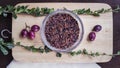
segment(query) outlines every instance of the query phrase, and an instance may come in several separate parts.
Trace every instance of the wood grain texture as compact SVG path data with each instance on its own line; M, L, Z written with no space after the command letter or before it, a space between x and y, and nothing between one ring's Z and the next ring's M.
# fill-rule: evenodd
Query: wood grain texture
M108 54L112 54L113 52L113 23L112 12L108 12L110 13L101 14L101 16L99 17L95 17L87 15L79 15L83 23L84 27L84 35L83 39L81 43L75 50L83 49L84 48L88 50L88 51L99 52L103 53L104 52ZM60 58L58 58L56 57L54 52L46 54L34 53L27 51L24 49L20 47L16 47L12 50L13 52L12 54L15 60L23 62L53 62L60 63L58 62L65 63L83 63L100 62L106 62L110 60L112 58L108 56L90 57L83 55L76 56L72 57L66 54L62 54L64 55ZM19 14L17 19L13 19L12 24L12 36L16 42L20 41L22 44L30 46L31 45L35 45L36 47L40 46L44 46L42 42L41 41L40 36L40 32L38 32L37 31L35 40L32 41L27 39L21 39L19 36L19 32L20 34L21 29L25 28L25 22L29 25L37 24L41 26L42 22L45 17L35 17L28 15ZM101 3L22 3L17 5L29 5L29 8L36 7L46 7L58 9L63 9L61 8L65 7L70 10L72 10L82 8L91 8L93 10L97 10L103 8L112 8L109 5ZM95 25L99 24L103 26L102 31L101 31L95 34L97 34L96 40L92 42L88 42L87 39L87 37L89 33Z

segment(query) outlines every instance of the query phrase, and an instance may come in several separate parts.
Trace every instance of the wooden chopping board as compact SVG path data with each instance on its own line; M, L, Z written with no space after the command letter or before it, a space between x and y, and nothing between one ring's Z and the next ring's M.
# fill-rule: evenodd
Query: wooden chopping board
M84 35L83 39L81 43L74 51L85 48L86 49L89 51L104 53L111 54L113 53L113 19L112 12L108 12L110 13L101 14L100 17L96 17L88 15L79 15L83 23L84 27ZM61 58L56 57L55 52L41 54L39 53L35 53L28 51L21 47L16 46L16 47L12 49L12 54L15 60L23 62L46 62L63 63L83 63L102 62L106 62L110 61L112 57L108 56L91 57L84 55L74 56L70 56L66 54L63 54ZM13 19L12 22L12 37L13 37L15 42L21 42L21 44L28 46L33 45L37 46L35 47L44 46L42 42L41 41L40 32L38 32L37 31L35 40L23 39L22 40L19 36L20 32L24 27L25 29L25 23L26 23L30 26L36 24L40 26L41 26L42 22L43 21L45 17L35 17L30 15L20 14L19 14L17 19ZM19 3L21 4L17 4L17 6L20 5L29 5L29 8L36 7L45 7L59 9L63 9L63 7L67 8L69 10L79 9L86 8L86 9L89 8L92 10L97 10L103 8L107 9L110 8L112 8L108 5L103 3ZM102 25L102 30L100 32L96 33L97 37L96 37L95 41L91 42L88 42L87 39L88 34L89 34L94 26L98 24L101 25Z

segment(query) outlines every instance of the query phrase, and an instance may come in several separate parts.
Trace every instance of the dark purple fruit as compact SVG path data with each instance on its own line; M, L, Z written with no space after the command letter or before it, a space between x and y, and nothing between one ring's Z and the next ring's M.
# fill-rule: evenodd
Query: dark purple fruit
M102 29L102 26L100 25L96 25L95 27L94 25L93 31L98 32Z
M27 29L23 29L20 34L22 38L23 37L24 38L28 36L28 32Z
M33 25L31 28L32 31L35 32L39 31L40 29L41 28L37 25Z
M96 36L95 32L91 32L90 34L89 32L89 39L90 41L94 41L96 37Z
M29 31L28 35L29 39L33 40L35 37L35 33L33 31Z

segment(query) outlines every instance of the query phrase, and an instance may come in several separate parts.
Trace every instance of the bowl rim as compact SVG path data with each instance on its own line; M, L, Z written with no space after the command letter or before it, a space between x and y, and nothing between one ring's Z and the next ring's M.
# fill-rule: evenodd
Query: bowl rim
M55 11L46 16L43 21L42 24L40 33L42 41L44 44L46 46L50 49L57 52L69 52L76 48L81 42L83 38L84 34L84 29L83 24L81 20L78 15L77 15L71 11L66 9L59 9ZM73 17L77 22L79 27L79 35L77 40L73 45L68 48L64 49L59 49L52 46L51 45L47 40L44 32L45 32L46 21L50 18L49 17L53 16L53 15L58 13L66 13Z

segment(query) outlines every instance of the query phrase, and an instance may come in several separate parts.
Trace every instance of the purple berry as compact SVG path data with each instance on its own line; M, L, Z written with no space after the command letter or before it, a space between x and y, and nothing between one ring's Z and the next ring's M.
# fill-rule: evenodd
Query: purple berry
M96 36L95 32L91 32L90 34L89 32L89 39L90 41L94 41L96 37Z
M39 31L40 29L41 28L37 25L33 25L31 28L32 31L35 32Z
M94 25L93 31L98 32L102 29L102 26L100 25L96 25L95 27Z
M33 40L35 37L35 33L33 31L29 31L28 35L29 39Z
M24 38L28 36L28 32L27 29L23 29L20 34L22 38L23 37Z

